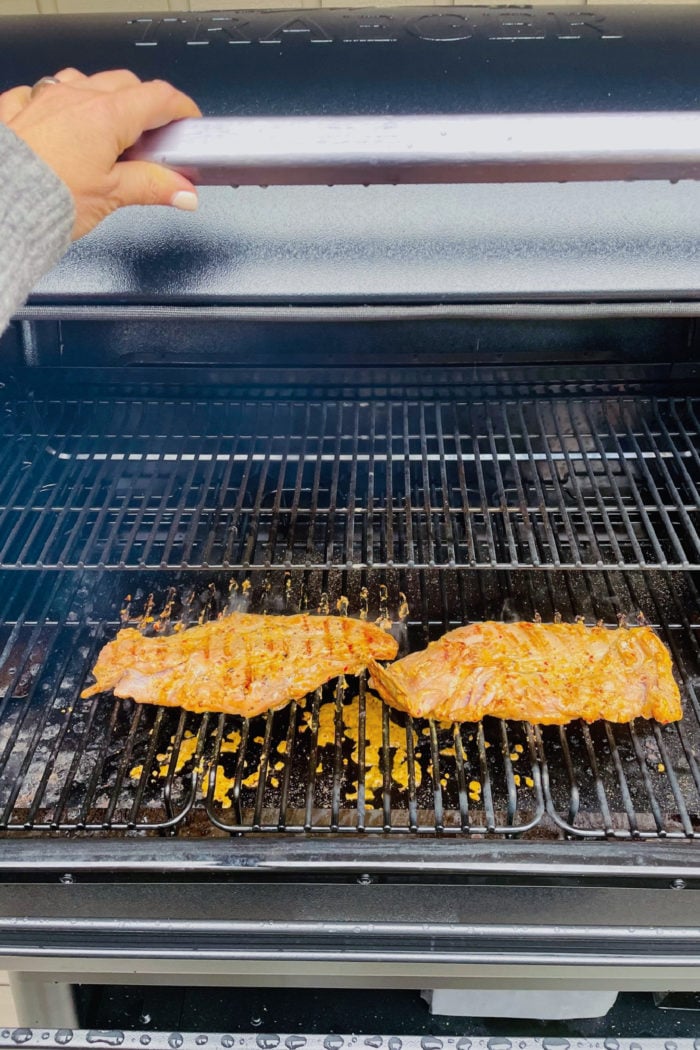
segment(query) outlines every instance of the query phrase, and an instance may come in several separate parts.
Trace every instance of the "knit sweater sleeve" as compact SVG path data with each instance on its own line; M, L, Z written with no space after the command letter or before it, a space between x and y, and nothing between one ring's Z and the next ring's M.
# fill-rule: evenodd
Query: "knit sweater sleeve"
M38 279L54 265L69 246L74 219L74 204L69 189L42 160L17 136L7 126L0 123L0 335L4 331L13 313L22 305Z

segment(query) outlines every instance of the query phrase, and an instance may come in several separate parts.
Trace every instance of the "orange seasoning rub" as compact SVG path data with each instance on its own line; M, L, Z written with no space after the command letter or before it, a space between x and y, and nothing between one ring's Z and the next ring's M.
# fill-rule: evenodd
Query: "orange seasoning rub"
M399 649L393 636L373 624L345 617L311 615L275 616L235 613L169 636L145 637L132 627L121 630L101 651L93 672L97 681L82 693L84 698L110 689L117 696L143 703L180 707L194 712L215 711L251 718L301 698L337 676L359 674L371 660L392 660Z
M422 651L413 653L384 669L374 659L370 661L371 685L387 703L414 716L445 721L478 721L486 715L543 724L565 724L571 720L627 722L639 716L665 723L682 719L681 700L667 649L649 627L617 628L589 627L582 624L503 623L488 620L453 630Z

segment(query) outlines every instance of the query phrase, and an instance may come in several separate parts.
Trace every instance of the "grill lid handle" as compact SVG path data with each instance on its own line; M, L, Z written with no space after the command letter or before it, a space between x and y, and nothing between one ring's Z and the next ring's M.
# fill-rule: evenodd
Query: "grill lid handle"
M292 117L232 117L183 120L144 134L123 158L156 161L182 173L199 185L282 185L436 183L482 183L700 179L700 112L668 112L664 113L593 113L573 114Z

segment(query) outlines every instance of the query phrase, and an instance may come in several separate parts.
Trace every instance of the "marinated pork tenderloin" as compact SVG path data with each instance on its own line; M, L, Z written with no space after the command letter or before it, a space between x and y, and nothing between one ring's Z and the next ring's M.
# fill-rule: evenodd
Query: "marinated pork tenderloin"
M146 637L134 628L125 628L101 650L93 672L97 682L82 692L83 698L111 689L117 697L131 698L137 702L180 707L194 712L216 711L250 718L303 697L336 676L359 674L371 660L392 660L399 649L394 637L375 625L351 618L313 615L275 616L236 613L168 636Z
M625 722L641 717L666 723L682 719L681 701L668 650L649 627L607 629L576 624L503 623L487 621L453 630L424 649L413 653L384 669L370 660L371 685L387 703L416 717L434 718L440 721L477 721L486 715L543 724L563 725L573 720Z

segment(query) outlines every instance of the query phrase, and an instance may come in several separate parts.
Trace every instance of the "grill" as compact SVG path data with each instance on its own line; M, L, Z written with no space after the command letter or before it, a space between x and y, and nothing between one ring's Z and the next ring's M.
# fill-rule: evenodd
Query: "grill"
M688 567L698 556L700 461L697 450L699 402L687 397L415 401L246 400L226 401L132 399L18 400L8 404L4 419L0 528L3 589L0 825L7 830L136 830L196 834L295 831L558 837L693 838L700 829L698 583ZM236 608L275 614L302 610L392 619L404 653L469 620L531 618L600 621L623 630L640 619L654 625L672 651L687 715L678 725L536 727L498 722L446 727L392 713L368 692L365 678L331 683L305 702L252 721L147 708L105 697L79 699L99 649L127 621L150 633L215 617Z
M143 78L169 78L196 97L207 117L143 137L135 151L203 174L199 215L121 210L80 243L43 280L0 340L0 941L26 1028L0 1039L16 1045L243 1046L300 1048L295 1036L257 1034L199 1035L74 1030L78 1020L69 985L132 981L248 987L426 989L433 999L490 990L479 1011L509 1015L536 990L550 1016L577 1009L561 997L574 989L590 1014L606 1012L618 991L695 992L700 971L700 386L697 271L700 204L695 128L700 85L700 24L690 8L629 7L579 11L471 7L63 17L38 45L34 19L3 19L0 89L64 68L133 68ZM618 632L649 623L669 649L685 712L680 723L534 725L496 720L452 725L413 719L381 704L365 676L340 678L283 709L252 720L140 705L105 694L83 699L99 650L127 624L153 636L237 612L349 616L389 625L405 655L463 624L485 620L601 623ZM400 1050L400 1037L368 1035L367 1045ZM352 1036L321 1036L326 1050L352 1045ZM416 165L405 135L430 161ZM363 1031L350 1017L337 1032Z

